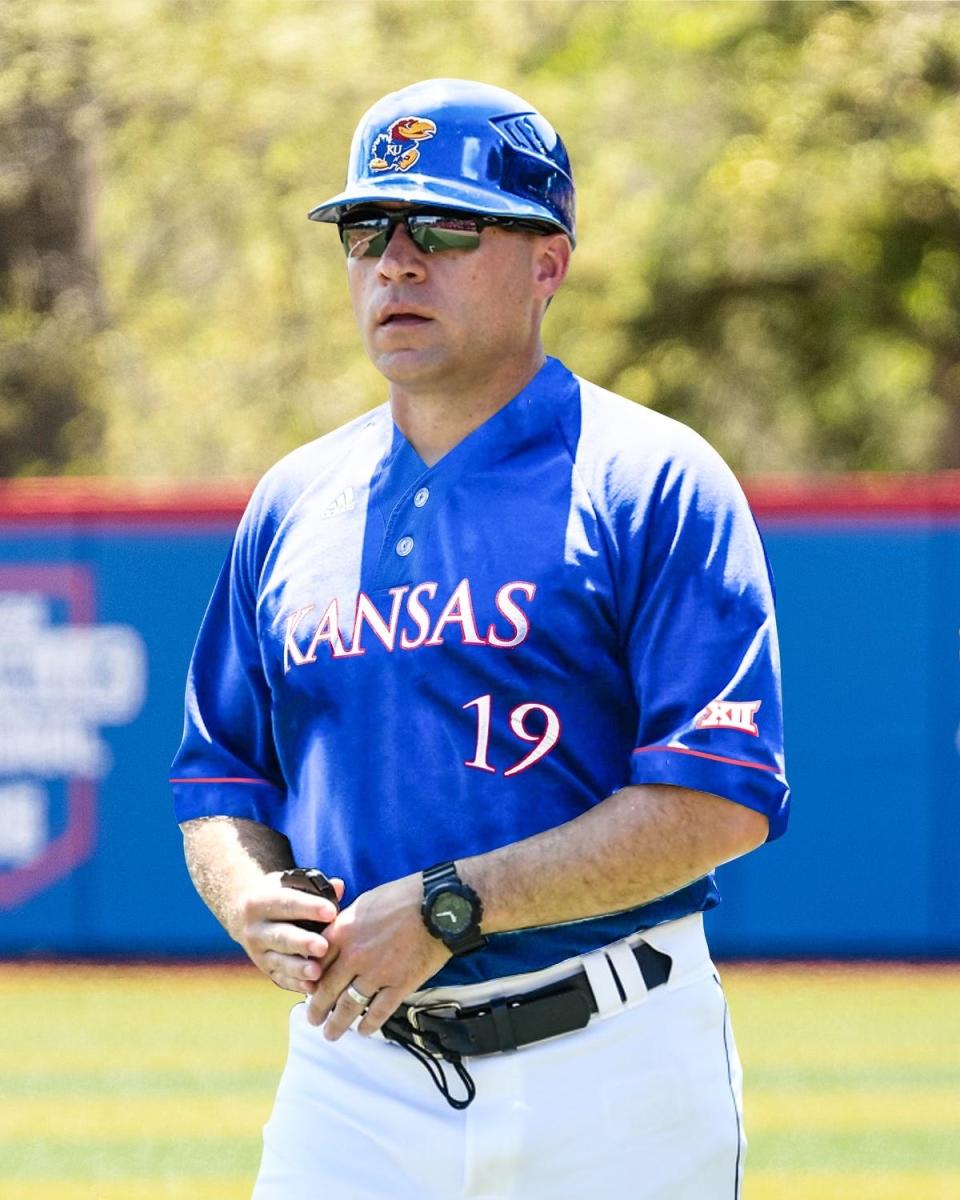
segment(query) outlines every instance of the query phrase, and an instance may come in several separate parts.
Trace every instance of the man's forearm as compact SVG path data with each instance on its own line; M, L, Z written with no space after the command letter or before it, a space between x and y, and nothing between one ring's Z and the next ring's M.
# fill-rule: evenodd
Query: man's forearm
M488 933L582 919L633 907L669 894L761 844L767 835L767 820L761 814L714 795L662 784L627 787L572 821L490 853L458 860L461 877L478 891L484 904L483 930Z
M767 834L766 817L717 796L667 786L627 787L573 820L537 835L476 857L457 859L461 878L477 890L485 907L481 929L489 933L576 920L631 908L672 892L761 843ZM336 1040L361 1016L347 989L352 982L365 995L374 997L357 1026L362 1034L376 1032L404 998L424 984L444 964L445 946L426 932L420 913L422 894L419 871L361 894L336 920L327 936L335 952L323 965L306 1015L312 1024L325 1024L326 1036Z
M239 942L242 919L241 898L254 888L266 874L294 866L289 843L286 837L269 827L249 820L224 816L193 819L182 824L186 862L192 880L202 898L230 935Z

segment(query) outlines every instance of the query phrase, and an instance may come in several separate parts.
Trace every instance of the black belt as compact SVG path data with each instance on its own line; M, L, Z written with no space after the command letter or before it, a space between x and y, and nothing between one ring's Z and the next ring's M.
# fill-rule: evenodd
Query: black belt
M388 1038L417 1048L433 1056L455 1061L462 1057L485 1055L507 1051L585 1027L598 1008L586 971L581 970L572 976L535 990L464 1008L452 1002L400 1008L384 1025L382 1031ZM647 989L653 989L668 981L672 964L670 956L641 941L632 949ZM623 999L625 994L617 981Z

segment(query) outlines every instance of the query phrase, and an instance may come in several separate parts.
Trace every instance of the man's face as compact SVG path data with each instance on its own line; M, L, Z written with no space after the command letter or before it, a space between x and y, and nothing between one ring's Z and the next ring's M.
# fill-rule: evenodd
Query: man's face
M348 258L348 280L354 311L367 352L374 365L392 384L409 391L471 387L491 376L506 360L528 355L537 342L544 305L562 281L569 251L565 236L489 227L483 229L477 249L430 252L418 248L402 223L396 226L381 256ZM405 206L384 204L381 211L399 211Z

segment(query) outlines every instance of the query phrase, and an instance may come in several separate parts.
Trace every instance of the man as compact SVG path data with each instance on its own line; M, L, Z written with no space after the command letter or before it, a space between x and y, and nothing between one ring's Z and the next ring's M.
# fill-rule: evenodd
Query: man
M701 912L718 902L712 869L782 833L786 819L776 638L767 562L747 504L728 469L691 430L580 380L542 352L540 321L567 273L574 240L574 189L565 148L549 124L524 101L493 86L435 79L385 97L363 117L354 139L346 188L309 215L339 225L354 312L369 357L388 382L388 404L288 456L262 480L248 507L201 629L188 684L186 729L173 780L191 874L210 907L265 975L308 998L292 1010L290 1055L266 1135L256 1196L327 1195L349 1200L629 1197L695 1200L737 1196L742 1163L739 1069L722 992L703 939ZM332 875L343 907L280 884L293 864Z

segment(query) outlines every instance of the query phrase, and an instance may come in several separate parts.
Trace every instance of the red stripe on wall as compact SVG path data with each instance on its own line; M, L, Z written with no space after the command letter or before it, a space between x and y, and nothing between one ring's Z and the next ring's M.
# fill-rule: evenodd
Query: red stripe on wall
M756 515L761 518L892 518L903 517L960 518L960 471L946 471L927 475L885 475L868 473L816 477L756 476L744 481L745 490Z
M246 480L227 480L201 484L165 483L142 485L120 480L72 478L0 480L0 520L12 519L20 522L61 520L83 523L114 519L150 524L168 521L226 522L236 525L253 489L253 482Z
M0 480L0 519L24 522L60 519L83 523L115 519L147 524L174 521L236 523L252 491L253 481L232 479L201 483L137 483L127 480L67 477ZM960 470L923 475L857 474L815 476L753 476L743 481L751 506L760 519L793 519L896 518L960 519Z

